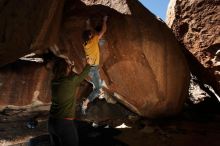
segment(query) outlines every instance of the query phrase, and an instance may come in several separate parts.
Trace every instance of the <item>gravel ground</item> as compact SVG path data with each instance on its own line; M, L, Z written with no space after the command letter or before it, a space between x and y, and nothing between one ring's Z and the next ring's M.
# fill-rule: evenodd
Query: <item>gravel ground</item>
M132 115L128 116L127 119L121 119L105 122L98 125L93 124L90 122L77 121L79 137L80 137L80 146L102 145L109 146L187 146L193 146L197 145L202 146L220 146L220 112L218 103L212 104L214 103L208 101L198 105L187 105L182 113L175 117L152 120L146 119ZM25 146L29 143L33 146L45 146L49 145L49 139L47 131L47 122L49 105L44 106L40 106L33 108L18 108L10 107L1 109L0 114L0 145L3 146L11 145L18 146ZM27 123L30 119L37 117L37 126L34 128L28 128ZM131 128L118 129L114 127L123 123Z

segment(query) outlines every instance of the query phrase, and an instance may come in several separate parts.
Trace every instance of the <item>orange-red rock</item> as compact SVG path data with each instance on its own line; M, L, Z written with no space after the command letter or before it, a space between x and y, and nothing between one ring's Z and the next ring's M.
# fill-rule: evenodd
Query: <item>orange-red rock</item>
M100 68L101 75L110 90L118 99L121 102L133 111L145 117L156 117L172 115L176 114L181 110L186 97L188 95L189 75L189 71L185 59L176 39L166 24L158 20L155 16L142 6L139 2L134 0L120 1L115 2L104 0L98 0L94 2L87 1L85 0L82 2L78 0L72 1L68 0L65 4L64 11L62 17L61 27L55 29L59 34L59 39L53 36L53 40L58 40L57 42L53 41L46 44L51 44L51 50L56 46L72 60L74 61L78 72L82 71L83 65L84 53L83 51L81 35L85 28L85 20L90 17L93 27L100 26L104 15L110 16L107 23L108 29L104 38L105 44L101 46L102 58ZM36 42L35 46L40 46ZM113 5L117 2L117 6ZM46 39L41 42L47 41Z
M0 67L6 64L10 63L27 54L35 51L40 48L41 50L45 48L49 47L49 45L57 35L58 30L63 7L63 0L40 0L36 1L32 0L24 0L14 1L2 0L0 3L0 19L1 17L0 24Z
M195 1L187 0L182 1L180 0L170 0L170 6L167 13L167 23L172 29L177 38L196 59L199 63L199 64L194 61L192 57L188 59L191 70L202 82L208 84L212 86L217 94L220 95L220 53L219 55L220 47L220 17L219 13L220 9L220 2L217 0L209 1L211 0L199 0Z

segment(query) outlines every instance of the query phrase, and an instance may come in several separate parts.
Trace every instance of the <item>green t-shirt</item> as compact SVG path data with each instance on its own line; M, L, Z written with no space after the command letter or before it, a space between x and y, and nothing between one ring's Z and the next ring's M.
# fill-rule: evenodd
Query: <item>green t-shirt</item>
M55 118L74 118L75 116L75 108L76 100L75 96L77 87L84 79L88 74L90 70L91 66L87 65L86 66L82 72L82 73L78 75L74 75L66 77L61 77L60 79L56 80L52 80L51 84L52 94L52 102L51 106L50 111L51 116Z

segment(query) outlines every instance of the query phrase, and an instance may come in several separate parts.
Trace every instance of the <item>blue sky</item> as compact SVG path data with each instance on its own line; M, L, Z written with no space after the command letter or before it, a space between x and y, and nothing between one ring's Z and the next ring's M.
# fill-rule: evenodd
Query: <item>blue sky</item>
M144 6L157 16L158 16L164 20L165 22L166 15L166 11L168 6L169 0L139 0Z

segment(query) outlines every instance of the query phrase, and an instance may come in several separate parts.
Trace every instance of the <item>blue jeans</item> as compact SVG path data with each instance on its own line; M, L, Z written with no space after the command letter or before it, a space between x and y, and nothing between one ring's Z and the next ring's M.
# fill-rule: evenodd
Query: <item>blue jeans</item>
M100 93L100 89L102 88L100 76L99 71L99 67L97 66L92 66L90 70L89 75L91 77L91 81L93 85L93 90L88 97L88 99L91 103L96 97L98 97Z

